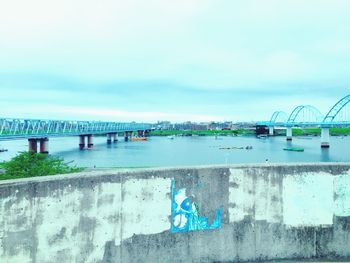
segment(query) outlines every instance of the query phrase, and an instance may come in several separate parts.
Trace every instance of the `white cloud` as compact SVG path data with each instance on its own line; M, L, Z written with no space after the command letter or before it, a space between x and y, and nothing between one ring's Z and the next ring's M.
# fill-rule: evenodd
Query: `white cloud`
M328 93L326 100L334 100L339 94L333 90L337 88L343 89L350 84L348 69L350 65L350 16L350 2L346 0L268 0L264 1L256 0L233 1L227 0L181 0L175 1L153 0L148 1L130 0L75 1L13 0L0 2L0 73L11 74L20 81L0 79L0 90L4 98L14 103L13 114L21 112L14 109L19 105L35 101L40 105L45 104L45 97L56 107L69 104L66 100L86 99L86 85L99 102L91 106L96 110L106 107L103 103L106 90L101 91L101 87L107 83L135 82L146 83L150 81L173 83L173 89L184 88L196 89L198 93L212 91L232 91L232 104L237 106L237 112L228 113L218 100L193 101L192 109L199 107L193 118L220 118L217 112L212 117L209 108L222 108L221 116L237 118L261 118L264 112L269 112L272 108L279 109L282 100L286 108L292 108L316 93L320 94L319 102ZM148 114L142 115L143 109L126 101L116 107L130 113L130 106L141 116L148 120L151 115L167 118L182 119L177 114L183 106L182 100L167 107L163 102L170 95L161 91L156 95L149 95L146 86L135 95L160 104L159 109L152 108ZM77 80L80 84L70 96L60 88L67 90L70 84L56 83L56 78L40 80L40 75L44 75ZM248 104L258 101L258 89L266 90L271 96L258 111ZM254 102L249 102L237 99L236 92L241 94L243 90L254 98ZM19 95L15 92L19 86L32 88L31 93ZM129 87L111 85L110 89L114 94ZM287 98L276 102L275 92L281 95L281 89ZM23 75L38 75L27 84ZM295 91L297 95L292 101L288 96ZM50 92L41 92L46 89L50 88ZM307 92L309 86L314 92Z
M2 117L15 118L45 119L74 120L88 120L113 121L128 122L132 121L143 122L155 122L159 120L170 120L174 122L195 121L214 121L212 120L220 121L231 120L230 116L222 115L191 114L171 113L148 111L130 111L98 107L99 108L89 107L57 106L41 104L39 105L26 105L17 107L15 116L12 109L7 107L2 110Z

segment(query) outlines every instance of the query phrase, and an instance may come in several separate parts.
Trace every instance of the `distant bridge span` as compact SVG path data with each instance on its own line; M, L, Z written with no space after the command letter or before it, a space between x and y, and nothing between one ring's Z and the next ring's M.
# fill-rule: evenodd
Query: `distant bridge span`
M85 138L87 137L88 142L87 143L88 148L92 148L93 144L92 139L93 135L103 134L107 134L107 143L111 143L112 141L116 141L116 137L118 133L124 133L124 138L126 141L132 136L132 132L138 132L138 134L144 136L147 131L151 130L151 124L143 123L137 123L133 122L129 123L115 122L80 121L46 120L24 119L5 118L0 118L0 140L29 139L29 151L37 152L37 143L40 142L40 152L44 153L48 153L48 138L51 137L79 136L80 139L79 144L80 149L85 149Z
M257 125L269 127L269 134L273 135L274 127L278 126L287 128L287 140L292 140L292 127L321 127L321 147L329 147L329 128L334 127L350 127L350 112L346 118L341 113L345 111L345 113L349 112L345 110L350 106L350 94L341 99L330 109L326 115L324 115L315 107L311 105L300 105L294 108L290 115L285 114L283 111L275 111L271 116L270 121L257 122Z

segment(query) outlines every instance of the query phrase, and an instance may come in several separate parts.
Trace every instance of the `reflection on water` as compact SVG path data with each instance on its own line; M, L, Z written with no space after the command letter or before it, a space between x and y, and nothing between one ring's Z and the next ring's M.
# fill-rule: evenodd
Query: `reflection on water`
M126 142L121 141L111 145L106 145L106 138L102 137L94 138L94 150L78 151L78 137L54 138L50 138L50 153L56 155L63 157L66 161L72 161L79 166L90 167L136 167L169 166L246 163L264 163L267 158L269 162L339 162L350 161L350 157L347 153L350 143L350 137L332 137L330 143L331 147L328 149L320 149L320 137L307 137L293 138L293 141L286 141L284 137L275 137L263 139L258 139L254 137L233 137L229 136L225 137L184 137L176 137L172 140L165 137L152 137L147 141ZM4 141L0 142L0 148L6 148L10 151L0 153L0 160L8 160L18 152L27 150L28 144L26 140L19 140L17 141ZM306 150L303 152L282 151L286 146L291 147L301 147ZM252 149L246 149L246 146L252 146Z

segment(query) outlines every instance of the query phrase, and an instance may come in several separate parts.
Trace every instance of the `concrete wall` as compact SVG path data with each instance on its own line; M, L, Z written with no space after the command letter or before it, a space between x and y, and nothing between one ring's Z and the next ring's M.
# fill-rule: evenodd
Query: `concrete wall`
M60 262L235 262L260 260L322 257L333 258L350 258L350 164L329 164L275 165L188 168L180 169L151 169L131 171L116 171L110 170L19 180L0 182L0 262Z

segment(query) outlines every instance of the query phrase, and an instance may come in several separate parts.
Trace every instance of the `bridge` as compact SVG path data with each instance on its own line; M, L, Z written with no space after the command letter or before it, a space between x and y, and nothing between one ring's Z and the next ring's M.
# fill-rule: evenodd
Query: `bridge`
M107 135L107 143L116 142L118 133L124 133L124 140L127 141L133 136L133 132L137 132L138 136L145 136L145 134L151 130L151 124L130 122L132 123L108 122L86 121L41 120L27 119L0 118L0 140L28 139L29 145L29 151L34 152L38 152L38 142L40 146L39 150L42 153L48 153L49 151L48 145L49 137L79 136L79 147L81 150L86 149L86 137L87 139L87 149L91 149L93 146L93 135Z
M292 112L288 115L283 111L275 111L271 116L269 121L256 122L258 126L267 126L269 129L269 135L274 135L274 127L284 127L287 129L286 136L286 140L292 140L292 127L317 127L321 128L321 148L327 148L330 146L329 139L329 128L336 127L350 127L350 95L347 95L335 103L329 110L325 116L315 107L311 105L300 105L294 108Z

